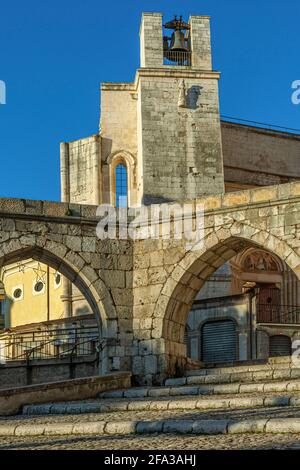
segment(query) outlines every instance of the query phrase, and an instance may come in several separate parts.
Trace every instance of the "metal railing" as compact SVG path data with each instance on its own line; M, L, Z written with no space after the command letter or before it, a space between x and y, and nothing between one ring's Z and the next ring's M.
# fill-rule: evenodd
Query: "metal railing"
M172 65L187 66L191 66L192 64L192 53L189 51L180 51L164 50L165 65Z
M91 327L79 327L55 329L15 334L2 339L0 337L0 355L2 363L19 360L35 360L60 358L88 356L99 353L99 331L97 326Z
M267 323L290 324L300 324L300 306L283 305L279 304L280 305L274 305L258 303L257 308L257 323Z
M287 127L277 125L269 123L262 123L264 122L250 120L239 118L221 114L221 121L225 123L229 123L246 125L250 127L253 127L262 129L278 131L279 132L290 133L298 135L300 134L300 129L298 129Z

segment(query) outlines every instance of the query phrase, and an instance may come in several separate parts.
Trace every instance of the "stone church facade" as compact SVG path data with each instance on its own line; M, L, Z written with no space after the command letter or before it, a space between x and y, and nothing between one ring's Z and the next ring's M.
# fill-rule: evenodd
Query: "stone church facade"
M157 13L143 13L140 32L140 65L132 83L102 83L101 88L101 113L99 133L60 145L61 177L61 199L65 205L119 205L118 198L123 197L130 208L159 204L204 201L206 222L205 229L205 250L200 253L185 253L182 244L164 240L152 240L123 244L124 248L102 245L94 240L83 241L75 228L71 249L77 250L84 262L101 271L111 298L109 317L111 322L105 339L115 337L116 342L107 345L108 366L102 370L131 370L143 382L159 381L168 374L174 375L177 368L186 366L187 359L212 363L262 358L275 354L290 354L292 340L298 337L300 318L300 292L297 258L287 246L281 247L279 239L297 249L298 223L292 217L298 203L287 205L285 198L298 198L300 135L223 121L220 114L218 84L221 74L213 70L210 34L210 18L205 16L191 16L188 23L183 23L185 51L172 56L167 48L162 15ZM80 301L80 311L85 308L84 301L70 279L63 275L60 296L63 319L75 316L74 302ZM94 250L98 254L102 248L100 265L98 259L92 260ZM57 265L52 273L60 272ZM120 188L120 177L125 185ZM117 252L119 260L113 261Z

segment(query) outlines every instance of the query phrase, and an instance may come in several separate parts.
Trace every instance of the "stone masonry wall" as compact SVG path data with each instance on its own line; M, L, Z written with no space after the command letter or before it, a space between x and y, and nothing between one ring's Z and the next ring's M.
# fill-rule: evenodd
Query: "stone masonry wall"
M90 204L98 204L98 195L100 180L99 167L100 151L99 147L98 136L96 135L86 138L71 142L66 144L68 149L68 168L69 172L68 177L68 186L67 190L68 194L68 200L75 203ZM63 200L66 200L66 196L62 195Z
M55 382L76 378L89 377L99 374L98 366L95 360L79 359L73 358L73 362L71 363L66 360L56 359L50 360L32 361L28 364L24 361L12 361L0 367L0 389L12 388L35 384Z
M203 203L205 208L205 238L202 246L194 250L187 250L184 240L155 240L135 241L134 248L133 298L133 318L135 355L132 368L134 376L139 377L143 376L143 381L149 383L153 380L159 382L166 376L177 374L184 369L186 362L186 347L184 343L184 330L191 306L198 292L212 273L230 259L246 248L252 246L258 246L273 253L286 262L296 275L300 279L300 183L289 184L244 191L218 196L199 199L197 203Z
M96 206L92 206L11 199L0 199L0 266L29 257L48 264L59 271L70 280L83 292L99 321L103 343L102 361L105 366L101 371L132 370L136 383L160 383L166 376L179 374L186 365L186 347L184 343L184 329L193 300L204 283L225 262L250 246L258 246L273 253L285 262L300 279L300 183L285 184L203 198L190 202L204 205L204 241L193 249L182 239L164 238L139 240L98 240L96 236Z
M140 61L141 67L161 67L163 64L163 53L162 14L158 13L143 13L140 31Z
M142 18L141 31L141 66L137 74L137 82L139 98L138 117L138 137L139 159L142 165L142 173L143 203L147 205L153 203L174 200L180 201L195 198L201 195L216 194L224 192L223 167L220 123L218 89L219 74L212 71L210 36L210 22L209 17L191 16L189 36L192 54L192 67L163 65L162 50L163 42L162 19L160 14L144 14ZM179 103L180 93L184 95L184 102Z
M96 236L96 229L97 221L96 214L97 206L82 206L73 204L13 199L0 199L0 267L15 262L31 258L49 265L58 271L70 281L83 293L98 321L102 343L102 373L111 370L129 370L131 365L132 319L132 250L130 241L98 240Z
M106 83L101 85L101 120L100 124L101 146L101 152L102 156L101 161L101 201L104 203L112 203L113 199L112 191L114 190L115 182L110 180L114 177L111 170L111 163L114 156L124 156L124 152L129 153L135 163L134 168L134 173L130 179L131 205L136 203L134 191L136 186L136 171L139 164L137 156L137 96L136 89L134 84L118 84ZM131 168L127 168L128 174Z
M203 16L191 16L189 21L191 29L190 30L191 45L192 55L192 67L198 69L207 71L212 70L212 57L211 48L210 25L210 18Z
M142 143L143 184L144 204L167 201L191 199L203 195L222 193L224 189L220 123L219 119L218 76L213 74L191 73L184 71L179 72L171 69L163 71L145 70L139 70L139 92L141 96L141 115L139 135ZM181 79L185 79L187 107L178 107L179 89L179 82Z
M300 178L299 154L300 150L300 137L292 134L264 129L226 122L221 122L225 182L232 182L262 186L283 183Z

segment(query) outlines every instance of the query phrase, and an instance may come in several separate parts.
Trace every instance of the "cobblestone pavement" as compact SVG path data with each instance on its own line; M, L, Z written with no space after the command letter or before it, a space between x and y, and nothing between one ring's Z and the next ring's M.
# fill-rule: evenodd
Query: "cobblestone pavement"
M292 434L269 435L253 434L248 435L220 436L200 436L188 435L180 436L170 435L129 436L111 437L107 436L91 437L83 436L69 437L34 437L26 438L22 437L0 438L0 450L133 450L238 450L257 450L282 449L300 450L300 436Z

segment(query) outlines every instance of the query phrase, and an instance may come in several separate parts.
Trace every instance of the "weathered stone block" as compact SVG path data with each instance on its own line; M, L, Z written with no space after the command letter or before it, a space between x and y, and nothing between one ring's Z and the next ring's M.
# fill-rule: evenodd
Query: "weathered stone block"
M104 429L106 424L106 422L102 421L99 421L95 422L82 422L78 423L73 426L72 434L91 435L100 435L104 433Z
M106 423L105 428L105 433L108 434L134 434L136 430L136 422L132 421L126 421L122 422L110 422Z
M229 422L225 420L205 420L201 421L195 421L193 425L192 431L194 434L205 435L222 434L226 434Z
M265 419L256 419L250 420L252 419L248 419L244 421L234 422L229 422L228 427L228 434L235 434L256 433L263 433L267 422L269 420Z

